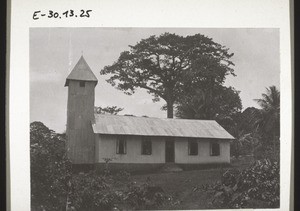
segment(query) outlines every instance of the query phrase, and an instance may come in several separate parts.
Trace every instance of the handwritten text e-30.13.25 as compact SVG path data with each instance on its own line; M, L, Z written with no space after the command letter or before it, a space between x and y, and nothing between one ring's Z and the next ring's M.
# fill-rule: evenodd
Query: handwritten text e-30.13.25
M49 18L55 18L53 19L59 18L57 19L66 18L73 18L71 17L78 18L76 17L85 18L89 18L92 11L93 10L83 10L83 9L78 11L72 10L67 10L61 13L60 12L56 12L51 10L47 10L49 11L44 13L43 12L39 10L33 12L33 20L37 20L44 17Z

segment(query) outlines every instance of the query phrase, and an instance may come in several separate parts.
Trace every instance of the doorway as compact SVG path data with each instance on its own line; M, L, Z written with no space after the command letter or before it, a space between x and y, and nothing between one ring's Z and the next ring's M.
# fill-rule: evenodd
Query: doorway
M175 160L175 154L174 143L174 139L172 138L168 138L167 140L166 138L165 145L165 162L168 163L173 163Z

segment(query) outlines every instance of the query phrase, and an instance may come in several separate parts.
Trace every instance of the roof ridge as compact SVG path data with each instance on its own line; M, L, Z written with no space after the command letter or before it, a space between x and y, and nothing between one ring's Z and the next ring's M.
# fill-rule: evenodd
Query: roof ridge
M172 121L173 120L180 120L195 121L211 121L216 122L216 120L212 120L198 119L191 119L175 118L165 118L155 117L151 117L135 116L125 115L121 115L115 114L117 115L111 114L99 114L95 113L95 115L107 116L120 117L124 117L139 118L143 118L147 119L148 118L153 119L168 120Z

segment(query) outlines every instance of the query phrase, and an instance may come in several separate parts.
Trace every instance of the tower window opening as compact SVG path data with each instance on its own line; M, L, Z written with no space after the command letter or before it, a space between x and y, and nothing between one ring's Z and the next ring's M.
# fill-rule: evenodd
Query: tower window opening
M85 82L84 81L80 81L80 85L79 83L80 87L85 87Z

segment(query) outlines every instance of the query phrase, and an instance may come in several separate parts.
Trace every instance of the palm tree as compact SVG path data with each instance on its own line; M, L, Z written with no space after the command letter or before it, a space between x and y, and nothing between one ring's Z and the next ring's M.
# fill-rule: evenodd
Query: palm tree
M271 86L268 88L266 88L266 93L263 93L261 99L255 99L255 101L259 104L261 108L254 116L254 125L259 133L262 135L263 140L267 143L273 142L274 151L275 149L275 145L278 140L279 142L280 128L280 93L276 86Z

